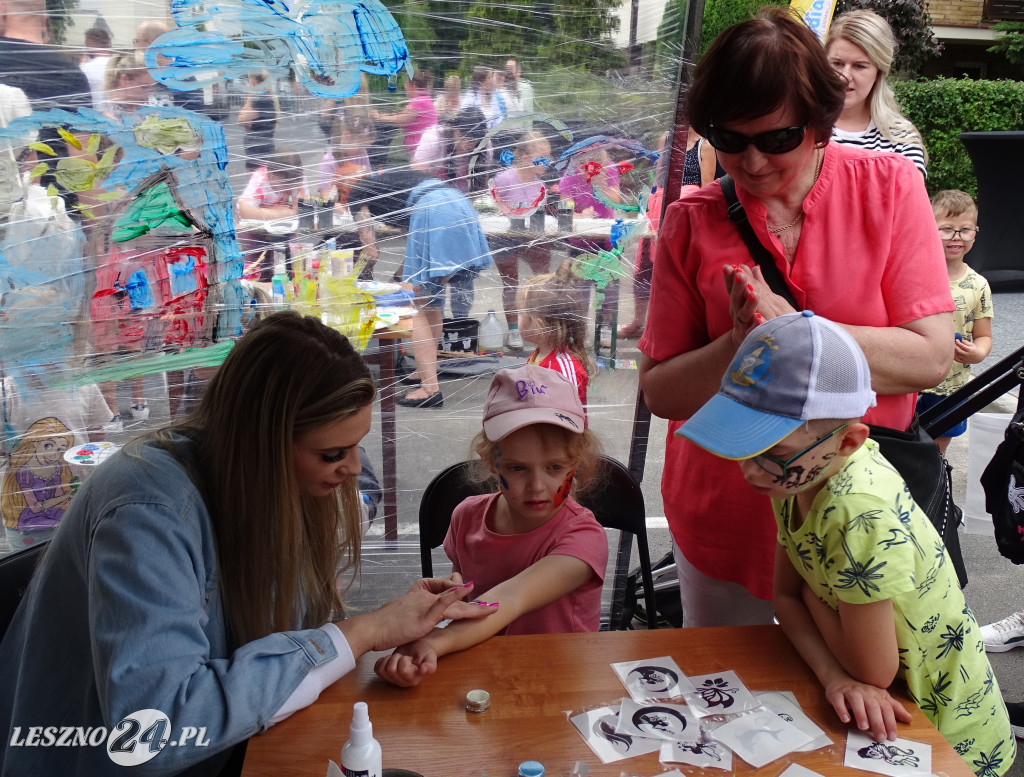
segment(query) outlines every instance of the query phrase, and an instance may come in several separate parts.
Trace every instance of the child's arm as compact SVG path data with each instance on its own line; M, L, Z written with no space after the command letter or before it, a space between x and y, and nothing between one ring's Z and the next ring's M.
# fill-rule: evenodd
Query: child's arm
M851 715L860 730L870 731L877 740L897 738L896 721L910 722L911 717L902 704L885 690L896 674L893 668L884 687L860 679L844 666L844 660L852 660L857 667L867 664L874 679L884 681L892 662L898 667L898 653L889 599L887 628L891 635L891 647L881 623L880 611L869 605L841 605L840 613L836 614L814 596L794 567L781 545L776 548L774 587L776 615L787 636L823 686L826 696L843 723L850 723ZM867 609L848 616L849 623L843 620L844 610L850 607ZM831 648L832 644L845 645L839 654ZM867 633L857 634L852 628L865 628Z
M434 672L441 656L473 646L496 634L520 616L541 608L572 592L588 581L594 573L590 566L581 559L564 555L549 555L539 560L519 574L491 589L486 595L488 602L499 605L496 613L480 621L460 621L442 629L436 629L424 638L398 648L390 655L378 660L374 669L378 675L396 685L406 687L417 685L425 676Z
M989 354L993 345L992 330L992 318L980 318L975 320L973 326L972 341L965 339L956 339L955 344L954 361L963 364L977 364L984 360Z

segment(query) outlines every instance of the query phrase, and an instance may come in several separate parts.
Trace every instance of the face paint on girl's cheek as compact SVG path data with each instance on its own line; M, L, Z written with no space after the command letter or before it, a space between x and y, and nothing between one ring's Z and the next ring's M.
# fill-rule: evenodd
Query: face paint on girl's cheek
M572 487L572 483L575 473L575 469L571 469L568 473L561 486L555 494L553 498L553 503L556 508L561 506L565 501L567 499Z
M507 481L499 471L500 464L500 460L502 456L502 452L500 446L496 445L492 454L491 467L492 471L496 474L499 480L500 486L503 490L509 490L509 485Z

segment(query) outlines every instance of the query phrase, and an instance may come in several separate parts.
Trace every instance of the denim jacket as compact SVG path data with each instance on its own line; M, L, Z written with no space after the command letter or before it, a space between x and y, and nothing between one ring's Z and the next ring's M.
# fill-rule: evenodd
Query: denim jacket
M329 635L319 629L276 633L237 648L231 645L220 596L214 532L206 506L181 461L194 461L194 445L181 437L175 444L176 456L151 444L142 444L139 457L120 451L97 470L74 499L37 570L24 599L0 647L0 775L217 774L235 744L261 731L310 670L337 655ZM157 752L149 761L129 768L115 765L108 753L108 742L132 730L118 722L138 710L158 710L170 720L146 740L144 724L134 739L137 753ZM94 745L80 743L99 726L114 735ZM161 748L147 743L162 737L175 741ZM83 731L69 733L63 728L82 727Z

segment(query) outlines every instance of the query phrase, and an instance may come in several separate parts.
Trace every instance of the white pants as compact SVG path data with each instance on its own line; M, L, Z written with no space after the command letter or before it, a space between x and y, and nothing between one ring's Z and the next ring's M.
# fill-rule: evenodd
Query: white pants
M738 583L722 581L707 576L687 561L677 544L673 541L673 553L678 572L684 628L772 624L774 616L773 602L759 599Z

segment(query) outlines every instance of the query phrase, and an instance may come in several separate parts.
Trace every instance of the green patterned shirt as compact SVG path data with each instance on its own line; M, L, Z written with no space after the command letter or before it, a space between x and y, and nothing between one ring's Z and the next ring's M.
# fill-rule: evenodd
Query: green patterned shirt
M799 574L824 603L838 611L839 600L856 605L892 599L900 663L899 676L904 679L912 698L979 777L998 777L1012 765L1017 750L1003 700L982 643L979 627L967 606L944 545L924 512L915 504L900 474L881 456L876 443L869 439L819 491L803 524L794 530L791 519L793 500L774 500L780 542Z
M950 282L950 289L956 309L954 313L955 330L968 339L973 340L974 321L980 319L993 317L992 295L987 280L968 266L965 274L958 279ZM922 392L942 396L948 396L969 382L971 378L970 365L953 362L946 378L937 386Z

